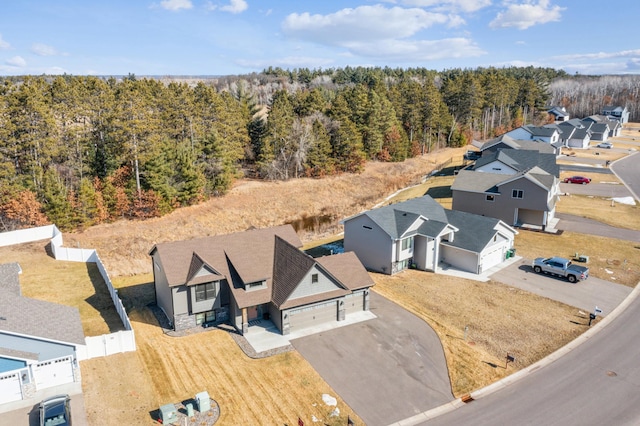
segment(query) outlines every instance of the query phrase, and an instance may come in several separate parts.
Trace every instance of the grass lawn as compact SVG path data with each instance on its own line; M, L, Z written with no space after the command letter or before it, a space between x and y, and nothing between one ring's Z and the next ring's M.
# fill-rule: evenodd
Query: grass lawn
M19 277L22 295L36 299L79 308L83 331L86 336L97 336L125 329L115 309L106 286L95 264L65 261L57 261L47 254L46 247L49 241L42 241L6 247L0 247L0 257L2 263L19 262L23 272Z
M491 282L485 283L414 270L407 270L393 276L372 273L375 283L373 290L394 301L424 320L437 332L443 344L454 395L459 396L490 384L535 362L574 339L587 329L588 318L581 317L578 309L514 288ZM504 369L506 352L516 357L516 362ZM465 326L468 331L465 341Z
M295 425L299 416L306 424L313 424L313 418L327 425L345 425L349 416L361 425L361 420L340 398L308 363L295 351L262 359L251 359L244 354L226 331L215 329L182 337L169 337L163 333L151 311L144 306L129 311L136 337L137 351L108 357L93 359L81 362L83 381L83 391L89 422L93 425L103 424L102 419L108 418L110 424L156 425L149 414L161 405L183 401L204 390L220 405L221 416L218 422L223 425L287 424ZM153 297L153 288L149 294L147 284L148 276L129 277L117 285L126 305L134 306L144 303L128 298L135 294L147 302ZM337 398L338 416L330 416L335 407L326 405L321 397L325 393Z

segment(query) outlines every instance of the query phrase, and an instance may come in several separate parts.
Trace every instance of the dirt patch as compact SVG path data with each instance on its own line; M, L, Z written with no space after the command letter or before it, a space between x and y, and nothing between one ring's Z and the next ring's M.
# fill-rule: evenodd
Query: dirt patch
M111 276L132 275L151 272L151 264L148 253L155 243L242 231L252 227L262 228L312 218L324 218L313 231L300 230L299 235L304 242L342 231L339 220L368 209L399 189L418 183L438 165L451 158L462 158L465 148L446 149L399 163L387 163L369 162L362 174L345 174L324 179L302 179L272 182L249 180L239 180L228 194L202 204L178 210L164 217L143 221L124 221L96 226L79 233L64 233L65 245L97 249Z

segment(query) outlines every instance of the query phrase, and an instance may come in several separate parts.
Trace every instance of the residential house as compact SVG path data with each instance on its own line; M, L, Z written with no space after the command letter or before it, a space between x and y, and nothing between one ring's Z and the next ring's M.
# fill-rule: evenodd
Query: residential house
M369 289L374 283L354 253L344 253L314 259L300 250L302 243L291 225L250 230L232 234L156 244L151 250L157 304L164 312L174 330L182 330L224 322L228 322L243 334L249 333L252 320L265 319L271 320L283 335L318 324L343 320L351 314L369 310Z
M488 141L481 145L480 150L482 156L492 155L499 150L504 149L511 149L531 151L537 151L541 153L560 155L562 147L560 143L551 144L537 140L517 140L506 134L500 136Z
M18 263L0 264L0 405L33 397L36 392L49 389L55 392L55 387L80 382L80 373L78 363L78 352L86 344L78 309L54 303L33 299L22 295L18 276L22 271Z
M502 262L507 258L508 251L513 248L514 237L518 232L499 220L463 212L445 209L428 195L367 211L343 220L344 230L344 248L355 253L368 270L389 274L394 274L409 268L437 272L439 267L444 263L472 273L481 273Z
M525 140L533 140L542 141L551 144L559 142L560 138L560 134L557 128L544 126L525 125L505 133L507 135L514 139Z
M459 171L451 188L453 200L452 209L496 218L511 226L536 226L544 229L554 217L559 191L559 168L556 163L554 155L509 149L502 149L492 156L482 157L473 167Z
M602 115L606 116L610 119L618 121L622 124L628 123L630 114L626 107L609 105L604 107L602 111Z
M621 135L622 128L622 124L617 120L610 120L607 116L601 115L592 115L581 120L584 122L589 121L596 123L602 123L607 124L609 128L609 132L608 137L616 137Z
M570 118L569 114L564 106L554 106L548 110L548 114L552 117L555 122L561 122L568 121Z
M584 122L582 120L572 119L566 122L556 125L561 128L563 133L562 136L565 146L578 149L588 149L592 135L591 127L593 126L593 122L588 121Z

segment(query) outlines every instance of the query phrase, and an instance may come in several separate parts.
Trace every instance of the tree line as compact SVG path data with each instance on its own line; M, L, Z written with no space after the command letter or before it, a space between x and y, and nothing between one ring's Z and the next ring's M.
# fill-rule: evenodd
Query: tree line
M5 230L54 222L63 229L74 229L124 218L148 218L225 193L239 177L248 176L265 179L319 178L340 173L359 173L367 160L399 161L449 146L464 146L473 138L488 138L526 123L545 121L551 81L567 77L564 72L545 68L500 68L454 69L437 72L425 69L352 68L324 70L286 70L270 68L261 73L187 81L164 78L69 76L36 76L0 78L0 226Z

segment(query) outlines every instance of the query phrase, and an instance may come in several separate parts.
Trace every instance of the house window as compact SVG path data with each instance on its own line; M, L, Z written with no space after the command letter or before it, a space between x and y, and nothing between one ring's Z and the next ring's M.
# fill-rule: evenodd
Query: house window
M407 250L407 249L411 248L411 246L412 238L407 238L402 240L402 250Z
M315 273L311 275L311 280L312 284L314 284L318 283L318 275L319 274Z
M213 282L201 284L195 286L195 294L196 302L200 302L216 298L215 290L215 286Z
M523 198L523 190L519 190L516 189L512 190L512 198L516 198L521 199Z
M493 195L487 194L486 197L486 201L493 202L495 201L495 196Z

